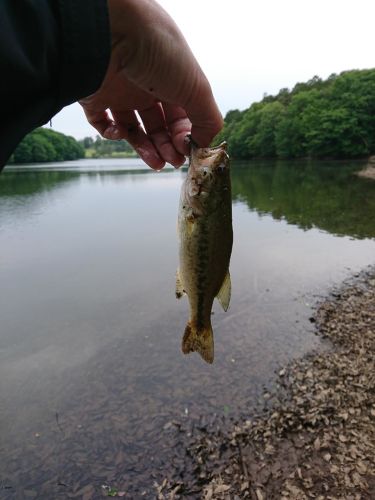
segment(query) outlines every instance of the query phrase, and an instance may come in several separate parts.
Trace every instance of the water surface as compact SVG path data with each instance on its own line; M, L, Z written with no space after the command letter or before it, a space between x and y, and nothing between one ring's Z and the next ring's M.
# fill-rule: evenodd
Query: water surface
M188 313L187 300L176 301L174 293L177 252L176 222L179 191L185 172L168 168L157 174L137 160L125 160L85 160L40 166L7 167L0 178L0 498L62 498L90 484L100 493L100 484L113 484L137 496L143 491L152 498L152 482L170 471L168 423L176 419L194 419L214 413L232 416L255 407L265 386L272 382L274 371L290 359L320 346L310 321L313 302L333 285L375 261L375 183L353 175L361 163L242 163L233 165L233 220L235 236L231 267L233 289L231 307L225 314L217 303L214 308L215 364L209 367L195 353L185 357L179 349Z

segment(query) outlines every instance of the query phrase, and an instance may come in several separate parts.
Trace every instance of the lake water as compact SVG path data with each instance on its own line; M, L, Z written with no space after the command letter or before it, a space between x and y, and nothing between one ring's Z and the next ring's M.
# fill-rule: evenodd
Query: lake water
M169 475L171 446L178 446L170 431L170 421L185 419L196 420L214 413L230 417L254 409L262 398L263 388L273 382L274 372L289 360L321 345L310 322L313 305L330 287L375 261L375 182L354 176L361 163L242 163L232 165L234 245L231 264L232 300L227 314L214 305L215 363L207 366L196 353L185 357L179 349L188 313L188 299L177 301L174 296L177 261L176 223L179 192L185 171L168 168L159 173L150 170L139 160L85 160L40 166L7 167L0 178L0 498L101 498L100 485L109 484L126 491L131 498L154 498L153 481Z

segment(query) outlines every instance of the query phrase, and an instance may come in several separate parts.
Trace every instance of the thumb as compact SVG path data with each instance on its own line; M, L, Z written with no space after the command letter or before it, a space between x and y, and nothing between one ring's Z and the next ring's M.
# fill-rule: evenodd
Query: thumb
M215 136L219 133L223 126L223 119L213 96L211 88L206 78L204 76L201 86L195 96L193 95L185 105L185 111L192 125L191 131L191 135L194 141L201 147L208 147Z

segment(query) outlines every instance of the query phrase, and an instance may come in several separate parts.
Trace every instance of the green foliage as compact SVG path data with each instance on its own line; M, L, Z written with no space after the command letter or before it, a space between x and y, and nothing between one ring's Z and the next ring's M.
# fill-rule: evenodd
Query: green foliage
M73 160L84 157L84 150L80 144L73 138L58 132L44 128L38 128L33 131L24 138L13 153L8 163L36 163L58 161Z
M275 136L276 130L279 123L282 119L285 112L285 108L284 105L277 101L267 103L258 111L259 119L257 130L252 143L253 150L250 150L252 156L265 157L273 157L276 155Z
M123 140L110 140L104 139L99 136L96 136L95 140L90 137L86 137L78 142L85 148L87 157L97 158L110 157L132 157L137 156L133 149L127 141Z
M233 157L241 159L252 158L268 158L272 157L285 158L355 158L364 157L375 153L375 70L354 70L341 73L340 75L332 74L326 81L316 76L304 83L297 83L291 91L284 88L275 96L264 96L261 102L254 103L245 111L236 110L227 112L224 128L217 138L218 141L226 139L229 144L229 151Z

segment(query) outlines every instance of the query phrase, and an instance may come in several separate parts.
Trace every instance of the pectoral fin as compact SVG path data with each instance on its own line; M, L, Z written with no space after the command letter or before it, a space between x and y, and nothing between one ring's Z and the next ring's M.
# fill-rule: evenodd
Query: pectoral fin
M179 299L187 292L184 291L180 275L179 269L177 269L176 274L176 292L175 290L176 298Z
M230 277L229 270L228 270L221 287L216 297L221 305L224 311L228 311L227 310L229 306L231 295L231 281Z
M186 217L186 227L187 235L190 237L192 234L195 227L195 219L193 215L189 215L191 216Z

